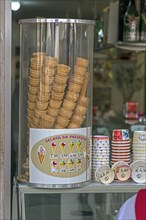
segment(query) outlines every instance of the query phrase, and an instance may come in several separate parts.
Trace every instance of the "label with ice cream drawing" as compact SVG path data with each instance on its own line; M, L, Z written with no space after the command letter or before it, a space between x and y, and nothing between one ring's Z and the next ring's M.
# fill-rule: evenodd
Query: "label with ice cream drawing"
M84 182L91 179L91 128L69 129L52 129L54 130L48 129L36 129L32 128L30 131L29 153L30 157L29 163L30 181L31 183L54 184L64 184L77 183Z

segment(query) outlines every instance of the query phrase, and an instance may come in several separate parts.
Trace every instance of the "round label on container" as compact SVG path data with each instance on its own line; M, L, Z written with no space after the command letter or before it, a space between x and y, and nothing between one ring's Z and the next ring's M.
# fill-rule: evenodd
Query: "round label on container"
M99 182L103 183L104 184L111 184L109 183L113 182L115 175L114 171L108 166L107 165L103 165L97 169L95 173L95 179Z
M137 166L133 168L132 171L132 177L133 181L135 181L137 183L142 183L140 184L145 183L146 183L146 166Z
M116 176L118 180L123 181L127 181L131 176L131 169L129 165L122 165L117 168Z
M112 166L113 171L116 173L118 169L118 167L122 166L123 165L127 165L129 164L124 161L120 160L120 161L115 162Z

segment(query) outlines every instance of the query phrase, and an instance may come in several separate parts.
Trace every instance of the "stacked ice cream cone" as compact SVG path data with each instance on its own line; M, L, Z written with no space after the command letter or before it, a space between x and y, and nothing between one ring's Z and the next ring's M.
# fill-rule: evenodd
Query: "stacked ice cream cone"
M62 64L58 64L57 66L57 70L54 81L55 82L52 89L51 97L47 113L49 115L53 118L54 118L54 120L53 127L54 125L54 124L57 120L57 126L59 126L63 127L67 125L67 123L65 119L60 116L58 116L60 109L61 106L63 101L64 93L66 86L68 78L69 73L70 71L70 67L66 65Z
M36 127L37 125L37 120L35 120L34 110L35 108L37 97L37 95L39 91L40 81L43 69L43 66L45 58L45 54L43 53L36 53L32 56L30 64L29 81L28 99L28 126L31 127Z
M81 58L77 58L74 70L74 73L68 85L68 86L64 100L55 124L54 128L79 128L83 122L83 117L81 116L76 113L75 116L74 113L74 112L76 108L78 99L80 95L80 93L84 84L84 79L87 71L88 61L88 60ZM72 114L73 116L74 114L73 120L72 118ZM85 114L86 112L84 111L83 113ZM78 123L79 121L80 123L80 124Z
M34 53L32 57L30 65L31 67L29 77L29 82L28 103L28 119L29 127L33 127L37 128L42 127L47 128L51 126L48 121L48 117L44 117L49 103L51 91L54 80L55 73L57 64L57 59L54 57L49 57L44 55L46 54L42 53ZM52 124L52 119L51 122Z
M47 115L46 111L47 111L50 100L52 88L53 86L55 76L57 64L58 62L56 58L54 57L52 57L46 56L44 65L43 74L41 80L40 88L40 92L38 95L38 101L36 104L38 104L42 106L40 107L44 109L39 109L45 111L43 115L42 113L40 117L40 122L39 127L42 128L52 128L53 125L55 121L55 118L50 116L51 115ZM36 105L36 109L38 109L37 107L37 105Z
M76 62L74 68L74 73L68 84L69 73L71 69L69 66L63 64L59 64L55 57L46 56L45 53L38 52L33 54L31 60L30 65L29 80L28 103L28 126L32 128L56 128L60 129L67 128L80 128L84 120L87 109L89 103L89 99L86 95L87 88L89 80L89 73L87 72L88 64L88 60L77 56Z
M87 97L86 96L86 92L89 79L89 75L86 70L84 77L81 89L78 100L77 99L77 103L71 118L68 128L77 128L81 127L82 124L84 120L84 118L86 114L89 102L89 98Z

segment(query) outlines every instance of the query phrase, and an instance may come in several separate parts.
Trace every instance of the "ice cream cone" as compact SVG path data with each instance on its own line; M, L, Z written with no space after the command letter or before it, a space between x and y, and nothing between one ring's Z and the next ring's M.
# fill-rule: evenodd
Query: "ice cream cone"
M74 147L74 142L72 140L69 144L70 150L72 154L72 151Z
M66 143L65 142L61 142L60 145L61 151L63 155L64 152L66 147Z
M53 154L55 154L56 150L57 147L55 142L52 142L51 146Z
M42 164L44 159L44 154L42 154L39 152L38 151L38 155L40 163Z
M81 57L77 57L76 61L76 65L79 66L86 68L88 67L89 61L89 60Z
M77 147L79 153L81 150L81 141L79 139L77 142Z
M39 160L41 164L43 163L45 156L46 152L45 148L41 145L40 145L37 151Z
M80 95L82 96L86 96L86 93L89 80L89 73L86 73L85 76L81 90Z
M59 164L60 166L60 168L64 169L66 166L66 162L63 160L61 160Z

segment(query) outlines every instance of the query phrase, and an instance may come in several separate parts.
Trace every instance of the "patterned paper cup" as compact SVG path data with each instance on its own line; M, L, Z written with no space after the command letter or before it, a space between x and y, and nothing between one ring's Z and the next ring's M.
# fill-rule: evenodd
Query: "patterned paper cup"
M106 152L110 151L110 147L108 144L107 146L103 144L99 143L101 144L97 146L92 145L94 146L92 148L95 154L96 153L103 151L104 152L105 151Z
M112 140L111 143L114 144L119 144L117 145L122 144L122 145L125 144L130 144L131 142L131 140Z
M130 152L112 152L112 156L116 156L120 157L121 155L121 157L126 156L130 156Z
M146 156L133 156L133 159L134 161L139 160L144 160L145 161L146 160Z
M134 149L133 147L133 153L138 154L146 154L146 149L144 150L138 149Z
M130 146L111 146L111 149L115 149L121 151L119 150L124 150L122 151L130 149Z
M129 158L123 159L118 159L112 158L111 160L112 164L113 164L122 160L123 161L129 164L130 163L130 159Z
M93 167L94 166L96 166L101 164L105 164L106 162L106 164L109 163L109 159L105 160L100 160L96 159L98 160L92 160Z
M130 146L130 143L125 143L127 144L123 143L112 143L112 146L123 147Z
M105 153L96 153L96 155L93 151L93 158L104 157L109 157L110 153L109 152Z
M137 156L135 155L141 155L145 156L146 155L146 151L142 151L141 153L141 151L137 151L133 150L132 154L133 152L133 155Z
M114 148L112 148L112 153L129 153L130 152L130 148L123 149L119 148L120 149Z
M146 143L142 143L144 142L140 143L134 143L132 144L134 148L135 147L141 147L146 148Z
M102 155L98 156L94 156L93 158L93 162L95 160L102 160L109 159L109 155Z
M112 139L115 141L120 141L129 140L130 139L129 134L129 130L127 129L114 129L112 135Z
M97 135L92 137L93 144L93 148L97 147L102 148L110 147L109 146L110 143L109 142L109 137L107 136L103 136Z
M95 149L96 148L92 149L93 154L97 155L100 154L108 154L110 152L110 148L99 148Z
M133 150L138 151L146 151L146 147L144 146L139 146L141 145L137 146L133 146Z
M124 160L129 161L130 159L130 157L129 156L125 156L117 157L119 156L114 156L111 158L112 161L117 160L117 161L122 160L126 161Z
M133 168L138 166L141 165L141 166L145 165L146 167L146 161L136 160L138 161L134 161L134 162L130 164L131 169L133 169Z
M141 143L139 144L144 143L145 145L146 141L146 131L134 131L133 136L133 143Z

